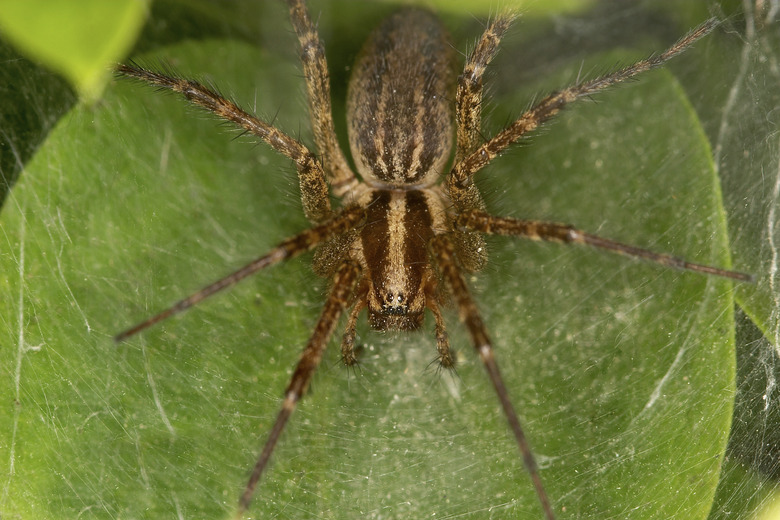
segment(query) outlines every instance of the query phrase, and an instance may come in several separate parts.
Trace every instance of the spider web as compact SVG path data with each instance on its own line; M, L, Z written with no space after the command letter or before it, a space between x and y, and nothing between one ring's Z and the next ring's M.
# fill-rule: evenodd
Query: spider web
M550 493L563 518L707 518L750 518L770 501L778 473L776 207L780 179L774 116L778 42L748 1L734 16L725 4L726 32L709 37L661 72L584 104L500 160L481 179L495 212L568 221L607 236L721 265L728 261L718 243L720 208L706 156L710 144L719 170L733 258L738 268L758 274L757 285L737 288L737 319L730 318L729 284L579 249L492 240L492 266L472 280L516 406L520 409ZM315 318L325 286L301 261L282 266L117 349L110 335L255 256L306 225L299 212L290 164L218 127L213 120L138 85L119 84L100 106L77 109L65 119L23 176L2 213L4 293L0 325L6 401L15 403L2 416L3 461L8 463L0 510L8 518L227 516L277 407L280 393ZM485 377L451 312L447 316L462 364L456 376L436 373L430 322L423 334L394 337L359 329L364 364L356 374L340 368L335 344L277 451L256 499L257 510L280 517L538 517L536 502ZM551 22L523 18L495 67L491 131L519 112L534 95L662 48L703 17L670 24L666 14L615 3ZM293 133L307 125L293 52L205 40L164 50L164 55L186 75L210 74L218 85ZM343 85L345 71L372 22L339 20L317 3L336 85ZM736 324L737 355L736 408L723 470L718 472L730 418L731 329ZM286 34L283 12L261 22ZM473 24L456 42L471 41L480 30ZM689 100L705 132L696 135Z

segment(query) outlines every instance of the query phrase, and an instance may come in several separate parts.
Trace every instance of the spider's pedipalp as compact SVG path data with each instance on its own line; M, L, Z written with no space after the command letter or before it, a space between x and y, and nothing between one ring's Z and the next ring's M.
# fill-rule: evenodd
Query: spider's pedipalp
M347 321L341 344L342 363L349 367L355 366L358 362L354 345L356 333L356 326L359 315L366 305L368 286L365 281L361 281L356 290L352 302L350 302L351 308Z

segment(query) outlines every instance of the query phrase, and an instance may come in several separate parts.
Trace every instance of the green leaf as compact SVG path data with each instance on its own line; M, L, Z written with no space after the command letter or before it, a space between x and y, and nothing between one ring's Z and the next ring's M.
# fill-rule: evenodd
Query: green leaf
M759 520L773 520L779 516L776 510L778 499L778 493L777 486L769 479L763 478L750 467L742 464L733 458L728 458L724 461L721 479L709 520L728 520L732 518L747 518Z
M129 82L117 82L98 106L76 108L63 119L14 189L3 213L0 316L1 393L12 406L0 411L0 459L10 463L0 508L10 518L69 518L86 513L97 518L229 517L279 405L281 393L316 318L327 286L312 274L304 258L272 269L125 344L114 346L112 335L253 258L307 225L300 212L293 167L261 145L254 146L175 98ZM490 267L470 279L495 344L498 360L542 469L542 477L560 518L706 518L711 506L730 425L734 386L733 292L729 282L661 268L582 248L492 239ZM461 364L456 375L440 374L429 364L436 356L430 320L422 333L396 336L360 329L358 341L366 347L359 372L341 368L335 340L261 481L252 511L257 517L414 518L437 516L541 518L539 507L484 371L472 352L454 310L446 315ZM719 187L707 141L683 90L668 71L659 71L572 108L530 140L501 157L479 177L494 213L571 222L594 233L716 265L729 265ZM153 63L162 55L185 76L208 77L243 104L311 143L296 63L236 42L208 41L177 45L145 58ZM577 77L580 62L560 64L540 81L499 97L488 132L500 127L503 115L520 113L534 93ZM588 61L585 71L633 59L619 52ZM279 30L293 46L286 25Z
M89 101L97 98L109 76L112 65L125 56L132 46L143 24L148 8L148 0L114 0L107 2L100 0L59 1L45 0L1 0L0 5L0 30L3 36L15 45L21 51L66 77L77 91Z
M780 359L777 347L780 336L780 300L777 281L778 207L779 203L777 173L780 169L780 147L776 136L779 76L777 66L780 46L777 15L770 4L730 1L720 4L716 13L723 23L717 33L669 65L680 79L697 111L710 142L721 181L734 265L739 269L756 274L757 283L738 285L735 298L741 312L737 324L738 387L735 415L727 453L730 462L724 468L716 502L710 518L758 518L758 511L770 502L766 491L776 487L780 478L778 434L780 430L780 390L776 383L780 373Z

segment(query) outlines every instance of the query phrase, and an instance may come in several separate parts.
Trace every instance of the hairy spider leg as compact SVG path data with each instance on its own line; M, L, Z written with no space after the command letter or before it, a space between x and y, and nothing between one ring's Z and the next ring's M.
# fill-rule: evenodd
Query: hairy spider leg
M240 108L237 104L197 82L150 70L133 63L129 65L121 64L115 69L118 74L139 80L145 83L182 94L190 102L206 110L223 119L230 121L264 141L273 149L295 162L298 173L303 208L305 216L313 223L322 223L332 215L325 173L319 160L305 145L264 121Z
M350 298L354 284L360 271L359 266L348 261L342 264L335 274L330 292L315 328L303 352L287 387L282 405L266 442L253 468L252 473L244 491L241 496L235 518L240 519L249 506L253 493L286 424L297 404L308 388L312 378L321 361L326 346Z
M455 100L456 138L455 163L460 162L477 147L482 139L481 126L483 91L483 76L487 67L497 53L501 39L509 28L515 17L510 13L504 13L492 20L488 25L465 62L463 71L458 77ZM480 271L487 264L487 249L484 239L480 234L456 228L454 244L459 258L465 269L472 271ZM484 210L485 206L481 195L474 182L462 187L455 185L448 186L448 194L457 210L472 209Z
M354 227L363 217L363 211L356 207L348 207L327 222L318 226L311 228L283 241L266 254L256 259L235 271L190 295L180 300L171 306L118 334L114 338L116 342L120 342L155 324L182 312L218 292L231 287L245 278L259 271L299 255L313 248L332 237L345 232Z
M457 263L454 246L449 235L437 235L431 242L431 250L434 263L438 268L444 282L450 289L455 299L460 318L468 330L472 344L487 371L490 380L498 397L523 459L525 467L531 478L538 498L547 520L554 520L554 515L546 492L539 474L538 467L502 378L495 357L493 347L485 326Z
M658 66L679 53L716 27L713 19L694 30L663 53L597 79L577 84L545 98L505 129L480 146L482 75L497 51L500 40L514 17L506 13L491 21L467 59L455 92L456 159L446 179L446 190L455 211L450 231L431 238L429 255L443 282L454 295L461 319L465 324L474 346L487 371L512 430L547 519L555 518L531 451L500 374L487 332L460 270L477 271L483 267L487 258L481 233L510 235L539 240L582 243L669 266L745 281L752 279L749 275L693 263L589 234L564 224L494 217L485 212L480 194L472 182L473 175L514 142L555 115L565 105ZM296 163L305 215L316 226L285 241L260 258L117 336L118 341L185 309L253 273L319 246L328 253L338 251L355 239L354 232L365 215L365 209L354 205L333 215L328 196L328 180L337 197L345 196L359 184L337 143L331 112L329 79L323 46L302 0L287 0L293 25L299 41L313 129L322 164L303 144L246 112L214 91L194 82L132 66L120 65L117 72L183 94L189 101L244 128ZM242 516L280 436L299 399L304 395L340 316L351 306L342 343L342 357L347 366L356 363L353 350L356 322L367 301L367 287L357 265L346 259L315 261L315 271L333 278L332 288L315 329L291 379L278 416L240 500L237 518ZM439 310L437 284L430 281L423 286L425 305L434 315L440 362L445 367L453 365L444 321Z
M341 197L355 187L358 181L348 164L338 143L332 116L329 73L324 48L303 0L288 0L291 21L300 44L300 57L306 82L309 104L309 111L317 149L321 155L321 161L335 197Z
M455 163L459 162L475 149L482 138L481 133L481 122L483 91L483 76L487 67L498 52L500 41L509 28L515 17L509 13L502 13L488 25L465 62L463 70L458 79L455 104L456 112L456 150Z
M632 78L641 73L657 67L679 54L699 39L711 32L719 23L713 18L691 31L662 53L637 62L624 68L595 79L576 84L558 92L552 93L524 113L515 121L452 166L447 179L447 185L458 210L473 209L467 205L463 205L456 195L473 183L473 176L510 145L554 116L568 104L580 98L585 97Z
M749 274L691 262L676 256L655 252L635 246L607 239L581 230L570 225L555 222L499 217L477 210L470 210L459 215L456 220L455 225L462 228L483 233L527 238L532 240L583 244L611 251L626 256L645 260L672 268L727 278L742 282L754 282L754 277Z

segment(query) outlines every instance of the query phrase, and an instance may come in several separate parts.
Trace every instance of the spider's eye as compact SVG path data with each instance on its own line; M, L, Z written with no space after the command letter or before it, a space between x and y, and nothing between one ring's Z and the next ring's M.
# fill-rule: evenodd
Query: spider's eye
M402 315L406 314L408 310L408 306L406 303L406 299L405 294L400 292L397 293L390 291L385 294L383 307L383 311L388 314L398 315Z
M404 293L395 293L391 291L386 294L385 301L386 305L398 305L403 303L405 299Z

